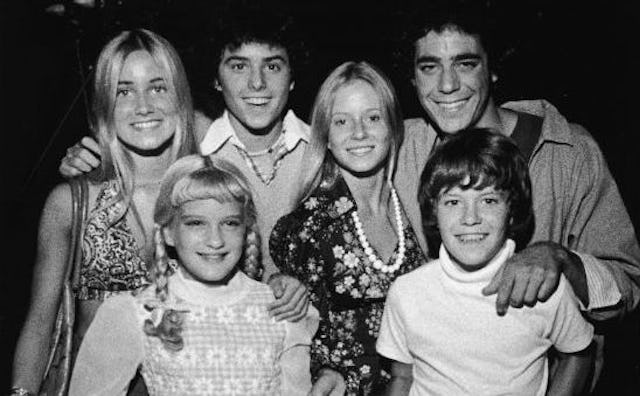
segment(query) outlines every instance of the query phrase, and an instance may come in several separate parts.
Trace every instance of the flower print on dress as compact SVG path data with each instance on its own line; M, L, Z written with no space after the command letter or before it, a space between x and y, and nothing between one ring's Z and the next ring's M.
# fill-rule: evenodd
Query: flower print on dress
M384 378L375 347L375 343L387 291L394 279L424 264L426 260L417 243L415 235L409 224L404 227L405 245L405 258L401 267L392 275L373 269L358 240L354 223L350 211L357 208L344 179L339 179L332 190L318 189L299 207L290 214L280 219L272 232L270 243L272 257L281 271L297 278L309 288L311 301L320 312L320 326L312 343L311 350L312 373L323 367L330 367L340 372L346 380L348 395L359 394L384 383ZM394 260L397 253L397 245L390 259ZM313 204L307 204L311 198L315 200Z

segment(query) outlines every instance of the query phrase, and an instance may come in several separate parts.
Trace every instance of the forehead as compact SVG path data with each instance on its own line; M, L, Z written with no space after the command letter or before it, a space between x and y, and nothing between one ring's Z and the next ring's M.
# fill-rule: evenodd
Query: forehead
M451 195L474 196L479 196L489 194L501 194L504 192L496 189L495 186L491 185L480 188L466 186L463 182L452 187L447 189L445 188L441 191L440 195Z
M369 108L379 108L381 104L381 101L378 94L372 86L367 82L359 79L350 82L338 88L335 92L333 104L332 108L332 112L336 112L347 111L351 109L364 107Z
M240 203L236 201L222 201L212 198L207 198L205 199L200 199L184 202L180 207L180 214L183 216L200 216L214 219L234 215L242 215L242 207Z
M147 51L137 50L130 53L125 59L119 76L121 80L142 80L153 79L161 77L165 74L163 69Z
M430 31L424 36L417 40L415 44L415 53L416 59L423 57L432 57L444 59L450 58L462 55L476 55L486 57L486 53L478 37L458 30L449 28L442 31L443 32Z
M276 58L280 58L288 62L289 60L287 51L284 47L265 43L253 42L247 42L234 49L235 48L226 47L223 52L222 57L222 62L232 57L236 57L256 60L260 60Z

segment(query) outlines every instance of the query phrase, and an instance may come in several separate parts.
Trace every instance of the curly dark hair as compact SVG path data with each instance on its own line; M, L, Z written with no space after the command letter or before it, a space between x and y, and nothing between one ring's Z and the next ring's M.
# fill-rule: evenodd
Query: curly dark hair
M412 3L399 12L401 30L396 38L394 57L394 67L408 79L413 78L413 65L415 54L415 45L416 41L432 31L439 33L449 29L462 32L473 36L477 38L488 56L489 70L495 73L499 68L499 63L506 50L503 44L503 40L498 40L498 13L496 8L490 0L431 0Z
M421 210L424 230L428 240L430 253L437 254L441 240L438 228L435 208L441 194L457 186L463 189L481 189L491 186L508 194L508 203L511 220L506 234L515 241L518 249L523 248L530 239L534 223L531 192L531 184L526 160L512 139L487 129L473 128L449 136L435 151L426 164L420 179L418 198Z

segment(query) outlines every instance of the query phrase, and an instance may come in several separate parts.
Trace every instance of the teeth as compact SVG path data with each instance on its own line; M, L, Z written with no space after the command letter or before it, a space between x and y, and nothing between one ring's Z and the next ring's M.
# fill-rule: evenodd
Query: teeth
M246 98L245 101L250 104L255 105L263 105L268 103L270 99L266 98Z
M463 107L466 102L466 100L461 100L463 101L458 101L450 103L445 103L441 102L437 104L443 109L443 110L451 112L456 111Z
M373 147L369 146L365 147L363 147L348 149L349 152L353 154L360 155L365 154L373 150Z
M133 123L133 127L137 129L148 129L157 127L160 123L160 121L156 120L152 121L139 122Z
M460 241L464 243L469 242L478 242L483 240L487 237L486 236L485 234L472 234L468 235L460 235L457 237Z

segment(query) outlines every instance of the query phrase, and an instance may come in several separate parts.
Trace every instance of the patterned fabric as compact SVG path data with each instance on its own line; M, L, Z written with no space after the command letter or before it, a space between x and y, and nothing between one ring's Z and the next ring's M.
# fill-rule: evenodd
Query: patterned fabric
M285 138L286 131L284 129L276 141L268 148L259 152L249 152L245 150L245 148L239 145L236 148L246 161L248 166L251 168L264 184L269 185L271 181L275 178L276 173L282 162L282 158L289 153Z
M147 277L147 268L145 263L138 253L139 249L126 220L126 216L122 216L122 212L125 208L122 202L112 204L113 199L119 195L119 189L117 181L107 181L102 185L94 207L89 214L83 238L83 252L82 265L80 271L80 285L77 294L77 298L83 300L102 300L114 293L135 290L149 283Z
M157 323L168 308L178 311L183 317L183 329L182 336L185 341L184 348L177 352L168 351L157 337L146 336L144 341L145 355L141 371L151 395L276 395L280 393L280 367L278 359L283 350L286 331L284 322L276 322L268 316L263 302L274 299L271 290L263 284L252 288L244 298L232 304L221 306L208 306L196 305L177 298L165 304L156 304L147 301L145 305L149 311L148 317Z
M330 367L342 373L347 382L348 394L372 394L389 380L375 351L375 346L387 291L395 278L425 263L425 258L410 227L405 228L406 250L404 263L398 271L392 274L386 274L373 269L358 240L351 213L358 208L344 180L340 179L331 191L318 189L293 212L279 220L271 236L270 244L272 256L281 271L298 278L310 289L312 302L320 312L320 326L311 346L312 373L323 367ZM388 262L393 262L397 253L397 247Z

